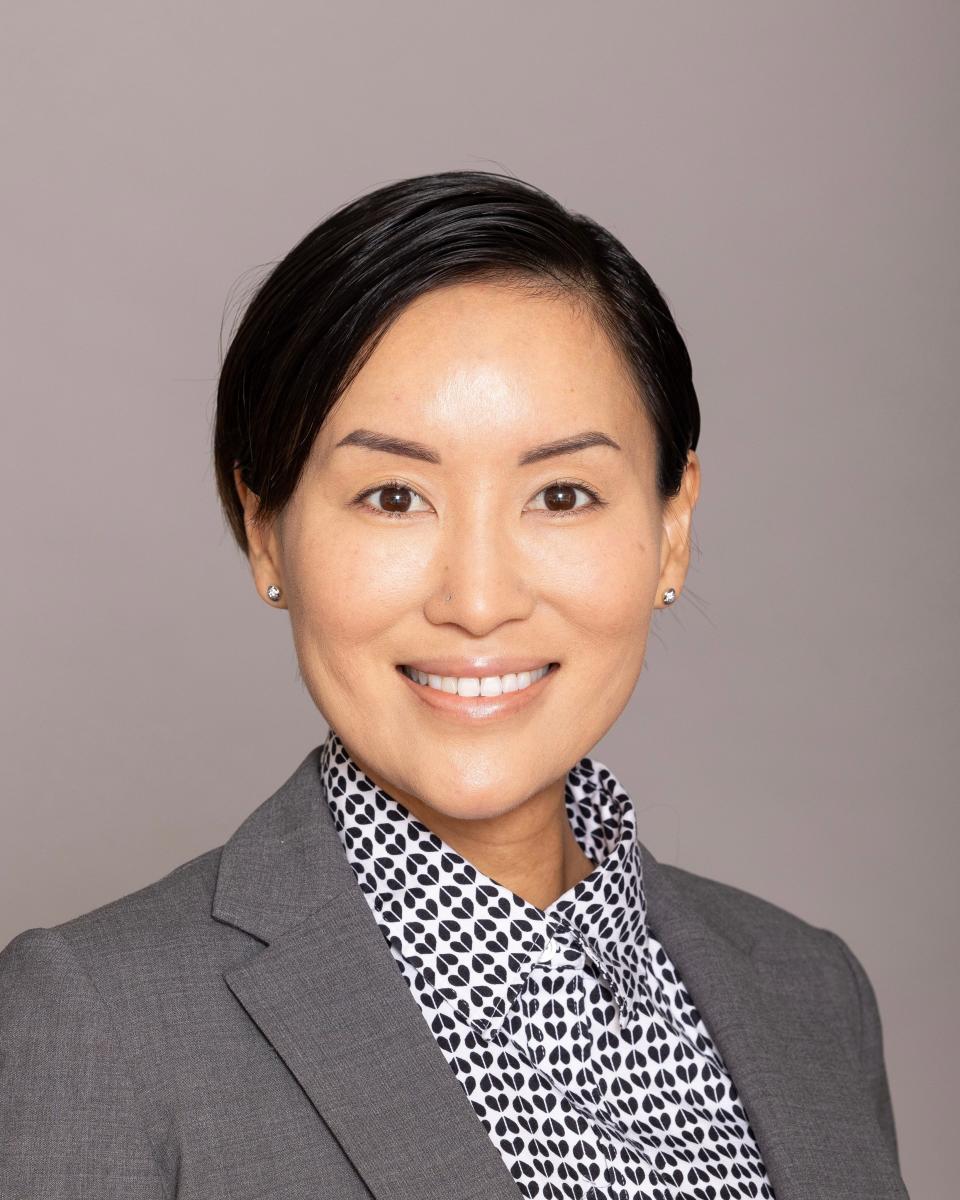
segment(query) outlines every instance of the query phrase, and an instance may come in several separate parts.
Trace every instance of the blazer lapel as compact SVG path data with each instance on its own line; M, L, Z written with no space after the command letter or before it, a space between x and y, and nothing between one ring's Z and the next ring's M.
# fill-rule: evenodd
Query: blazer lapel
M342 851L331 815L320 791L318 747L308 756L285 784L244 822L223 848L212 915L264 941L252 957L225 972L226 983L291 1071L372 1194L380 1200L464 1200L468 1197L517 1200L521 1193L450 1068L395 963Z
M847 1200L906 1200L906 1194L892 1166L867 1093L859 1083L847 1051L824 1014L806 965L776 957L776 947L765 947L762 941L739 943L710 923L712 914L696 905L692 892L642 846L644 879L650 926L672 960L715 1041L733 1079L761 1151L777 1200L830 1200L841 1195Z

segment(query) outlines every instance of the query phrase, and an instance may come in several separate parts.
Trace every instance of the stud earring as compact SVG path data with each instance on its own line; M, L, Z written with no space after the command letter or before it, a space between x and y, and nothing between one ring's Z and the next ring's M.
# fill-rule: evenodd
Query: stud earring
M272 601L278 601L281 595L281 590L276 584L271 584L267 589L267 597Z
M677 597L676 592L674 588L669 588L662 594L663 604L668 605L673 604Z

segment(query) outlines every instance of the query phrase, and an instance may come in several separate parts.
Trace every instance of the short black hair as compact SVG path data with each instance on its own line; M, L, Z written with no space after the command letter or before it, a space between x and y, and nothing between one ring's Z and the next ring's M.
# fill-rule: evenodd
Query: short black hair
M661 501L679 492L688 453L698 442L700 418L688 351L667 304L648 273L618 239L592 219L569 211L544 191L507 173L454 170L403 179L380 187L337 208L284 256L257 288L234 333L219 375L213 438L217 488L227 521L241 550L248 550L242 506L235 485L234 468L259 499L257 518L265 521L282 510L294 492L322 421L405 305L435 287L470 280L511 282L566 294L585 302L627 365L657 436L656 485Z

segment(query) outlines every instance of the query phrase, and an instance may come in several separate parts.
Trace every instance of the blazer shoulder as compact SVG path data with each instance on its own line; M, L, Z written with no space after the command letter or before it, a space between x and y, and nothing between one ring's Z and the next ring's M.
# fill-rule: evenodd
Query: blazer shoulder
M164 939L181 932L190 925L204 923L208 920L223 846L207 850L180 864L161 877L137 889L52 927L70 941L78 944L101 933L119 934L126 929L136 935Z
M130 968L174 957L227 929L209 919L222 846L204 851L150 883L50 927L26 929L14 937L0 953L0 965L14 957L19 950L39 939L63 943L92 976L120 976Z
M833 930L816 925L768 899L731 884L707 877L677 866L658 863L656 869L667 881L669 890L695 911L701 923L748 955L761 974L780 985L787 980L795 981L791 985L818 996L822 1010L830 1009L837 1028L843 1028L860 1057L871 1058L875 1068L879 1026L879 1014L873 989L864 967L846 942Z
M164 1122L173 1121L168 1098L176 1092L171 1072L178 1050L157 1014L164 1011L180 1030L189 1030L189 1015L218 993L215 968L224 948L210 943L237 933L209 919L221 846L198 855L145 886L54 926L26 928L0 951L0 1139L0 1192L5 1196L48 1195L158 1200L173 1193L176 1165ZM91 1154L91 1148L108 1145L111 1155ZM15 1142L18 1152L4 1154Z
M796 997L813 997L817 1013L828 1022L858 1063L875 1115L899 1171L898 1143L890 1090L885 1063L883 1028L875 989L860 959L843 938L831 929L820 927L762 897L738 887L668 864L656 862L653 873L666 882L666 901L679 899L694 910L699 920L748 952L766 988Z
M685 894L708 924L752 953L762 952L821 955L826 952L833 958L838 954L837 936L829 930L816 925L797 914L766 898L737 886L689 870L676 865L657 862L657 870L667 876L673 887Z

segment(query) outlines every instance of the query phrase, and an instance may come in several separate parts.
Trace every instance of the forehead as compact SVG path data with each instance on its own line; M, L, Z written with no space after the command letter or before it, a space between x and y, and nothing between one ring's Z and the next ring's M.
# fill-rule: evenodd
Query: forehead
M636 386L614 345L583 302L566 294L538 293L526 287L487 282L468 282L436 288L411 302L395 320L325 422L321 438L329 446L356 425L448 444L475 445L478 439L529 441L547 428L563 434L594 427L626 439L644 422Z

